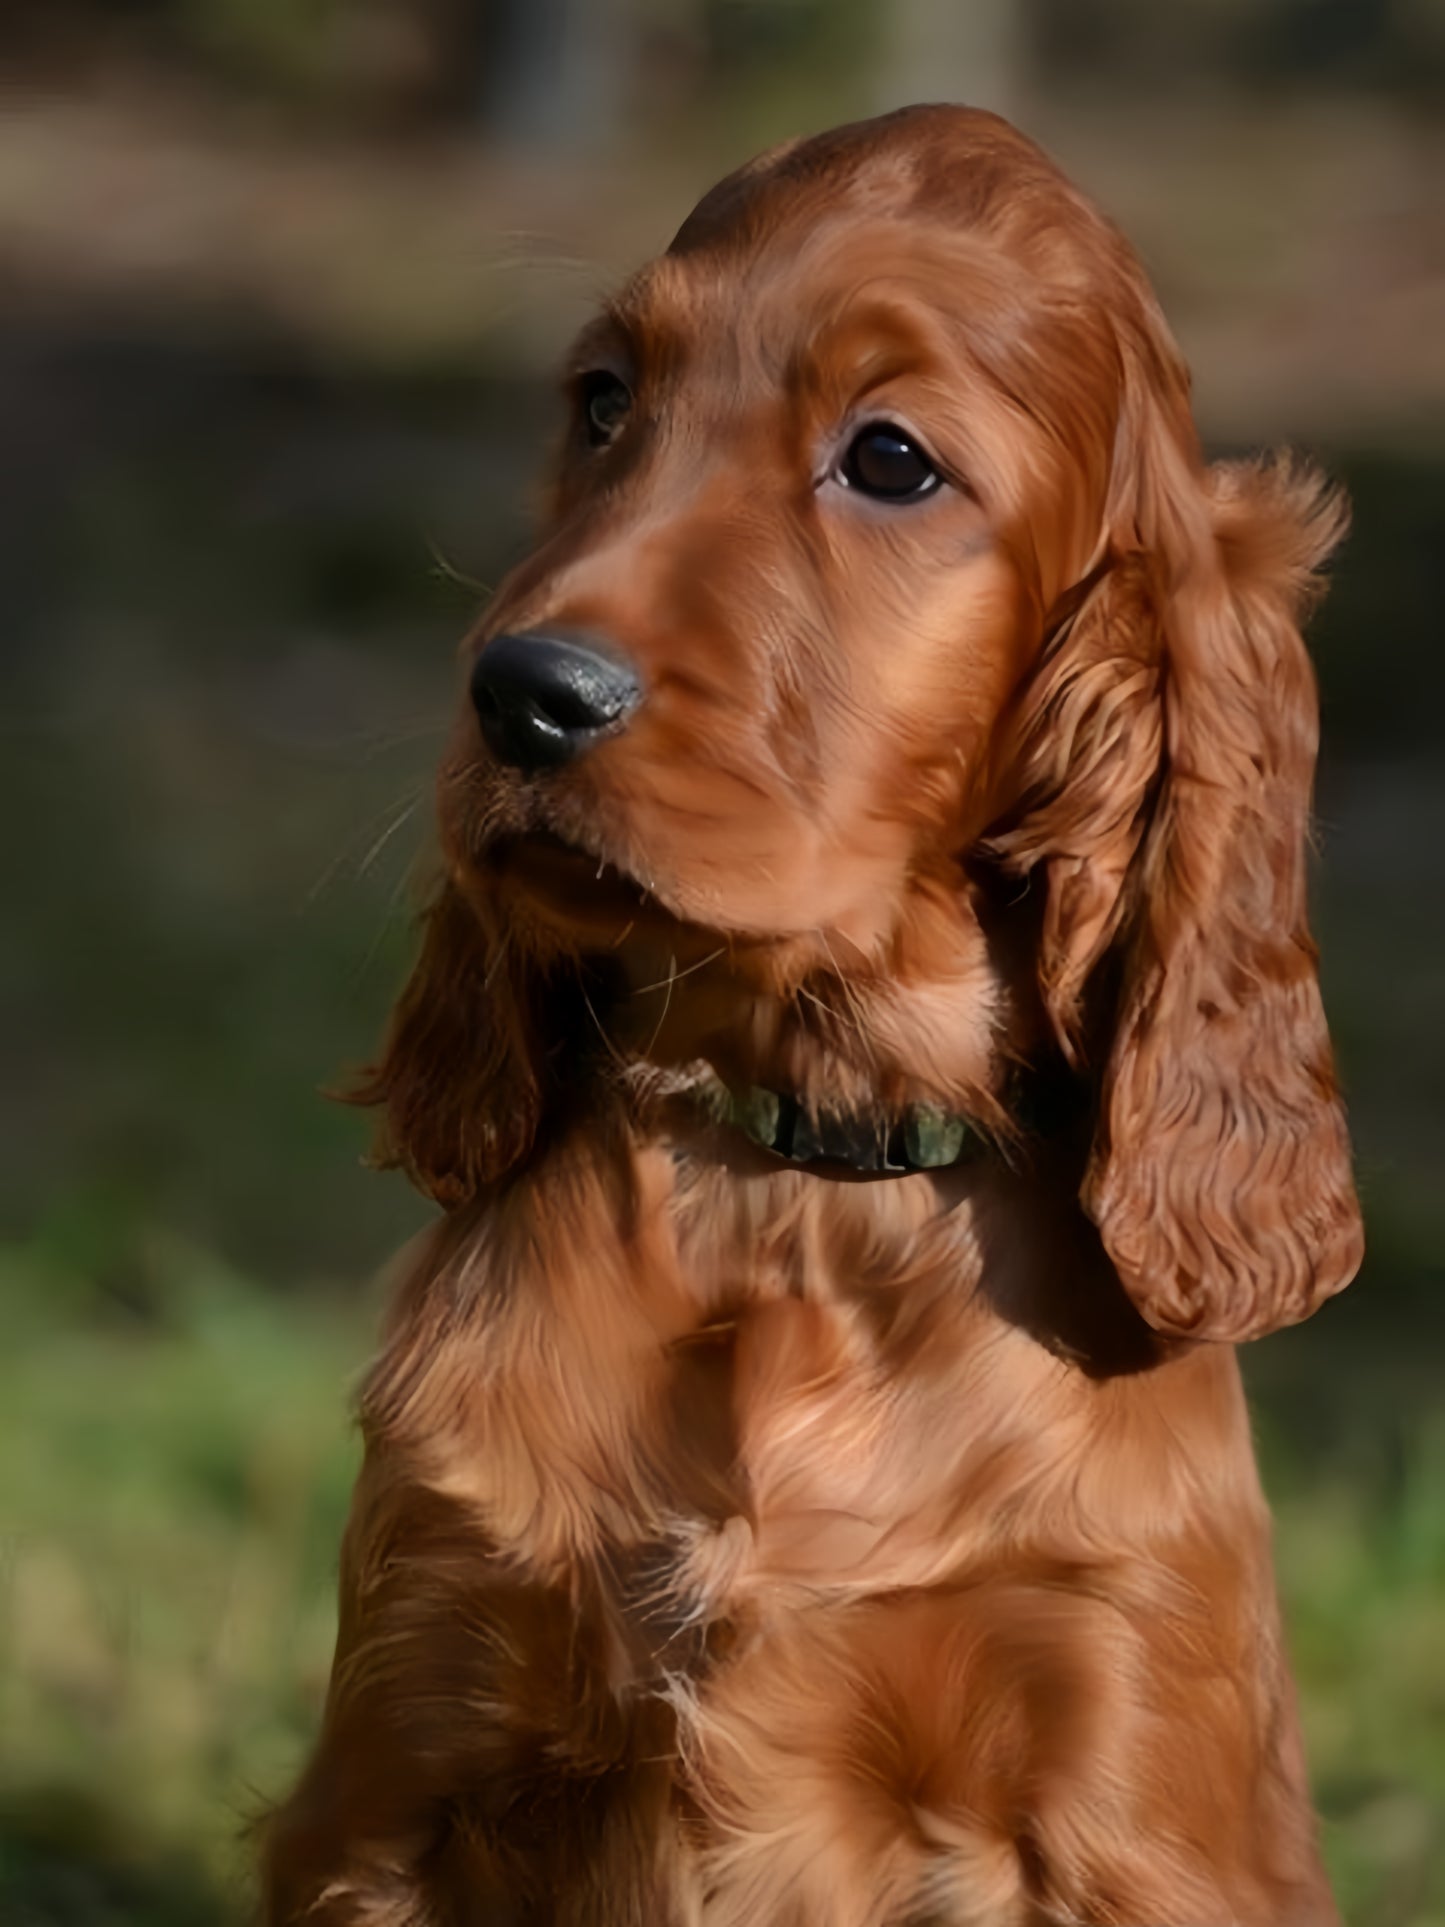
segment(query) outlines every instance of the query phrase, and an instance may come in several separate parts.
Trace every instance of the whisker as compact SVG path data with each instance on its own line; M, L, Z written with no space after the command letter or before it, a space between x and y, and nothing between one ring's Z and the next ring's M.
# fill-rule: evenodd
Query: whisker
M672 974L667 981L663 1007L656 1026L643 1055L650 1057L657 1043L669 1011L673 987L678 978L675 955L671 958Z
M366 834L379 818L398 812L386 825L354 873L363 876L381 850L391 838L415 813L427 789L427 782L414 783L395 801L387 805L372 817L370 823L360 828L326 866L303 898L303 909L310 909L339 873L352 859L352 852L359 837Z
M868 950L858 939L841 930L838 935L842 941L852 948L863 963L867 964L870 960ZM836 971L839 968L826 931L820 926L815 926L814 932L827 951Z
M802 985L794 986L791 994L796 997L805 999L818 1008L835 1024L846 1026L844 1017L816 993Z
M452 563L434 538L428 535L425 539L425 545L437 572L447 579L484 597L491 597L495 587L469 575Z
M626 1059L606 1031L584 983L580 987L585 1006L604 1044L617 1065L624 1073L629 1068Z
M836 980L850 1011L857 1036L869 1060L877 1059L874 1047L865 1025L863 1011L852 986L840 968L826 931L819 927L816 933L828 957Z
M357 877L364 877L385 847L403 826L415 815L421 804L423 796L419 793L393 820L375 841L357 867Z
M483 992L489 990L499 970L505 961L511 940L510 932L504 930L501 935L496 954L488 968L483 981ZM586 994L584 989L584 999Z
M724 943L710 953L682 971L675 971L668 979L637 987L628 993L631 996L638 996L667 987L670 991L672 984L685 978L715 961L726 953L728 946ZM635 926L629 923L628 930Z
M402 901L416 876L416 867L414 863L404 868L388 894L387 900L365 951L351 975L352 985L358 985L365 982L374 964L384 938L401 910Z
M503 269L551 268L592 275L605 272L605 264L594 258L578 254L544 230L519 228L502 230L498 237L500 245L493 264Z
M450 723L444 719L429 718L384 731L361 732L353 739L365 760L370 760L394 748L429 738L442 738L446 733Z

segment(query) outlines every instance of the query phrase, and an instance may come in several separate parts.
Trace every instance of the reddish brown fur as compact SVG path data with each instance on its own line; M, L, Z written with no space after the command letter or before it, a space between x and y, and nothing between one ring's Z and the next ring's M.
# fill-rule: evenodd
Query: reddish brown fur
M464 713L440 778L446 873L369 1098L385 1106L387 1149L448 1211L412 1262L362 1402L367 1455L345 1547L337 1659L318 1752L266 1838L267 1920L327 1927L458 1927L481 1922L833 1927L1327 1923L1336 1919L1320 1869L1270 1571L1269 1534L1231 1342L1302 1317L1354 1273L1361 1237L1303 903L1316 702L1298 623L1343 512L1313 474L1284 464L1203 465L1180 360L1128 246L1027 141L990 115L934 107L843 130L769 155L714 191L578 348L577 368L618 364L638 400L615 449L565 449L547 532L468 642L547 624L605 630L640 667L649 695L628 729L564 770L527 780L490 762ZM1007 1155L881 1183L790 1170L704 1118L690 1092L707 1071L846 1109L930 1100L992 1122ZM952 483L919 508L880 508L836 487L828 467L850 422L903 418ZM1078 1101L1038 1138L1010 1119L1020 1064L1071 1085Z

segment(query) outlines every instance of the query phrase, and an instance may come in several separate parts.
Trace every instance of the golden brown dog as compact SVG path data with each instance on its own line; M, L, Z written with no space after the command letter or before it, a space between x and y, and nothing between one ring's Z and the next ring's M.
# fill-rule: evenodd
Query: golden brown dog
M1130 248L1030 142L986 113L915 109L778 150L721 184L577 344L568 380L572 420L541 545L504 585L463 654L467 692L439 782L445 875L368 1097L385 1107L385 1147L446 1210L400 1291L362 1406L367 1455L344 1551L338 1653L317 1754L266 1840L267 1918L284 1926L1009 1927L1028 1922L1234 1927L1335 1920L1319 1861L1234 1343L1305 1316L1357 1269L1361 1234L1303 899L1317 704L1298 624L1344 516L1315 476L1289 464L1204 465L1181 362Z

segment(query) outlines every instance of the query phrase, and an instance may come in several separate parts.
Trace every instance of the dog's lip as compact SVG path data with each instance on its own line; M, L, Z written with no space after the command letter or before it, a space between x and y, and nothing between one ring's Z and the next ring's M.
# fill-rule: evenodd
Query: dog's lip
M489 864L500 878L566 921L589 923L623 913L635 916L648 909L663 909L642 883L610 858L555 831L543 827L504 835L489 851Z

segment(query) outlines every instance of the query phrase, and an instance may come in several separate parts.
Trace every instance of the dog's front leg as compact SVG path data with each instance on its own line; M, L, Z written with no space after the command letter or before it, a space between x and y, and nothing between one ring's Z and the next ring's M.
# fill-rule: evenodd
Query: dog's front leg
M628 1688L600 1587L549 1585L530 1578L497 1551L465 1504L390 1475L372 1455L358 1490L344 1550L337 1649L320 1741L296 1792L267 1822L263 1847L263 1918L267 1927L548 1927L681 1921L681 1864L671 1812L671 1715L658 1702Z

